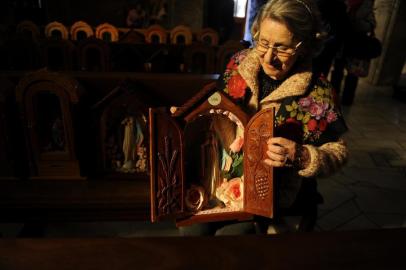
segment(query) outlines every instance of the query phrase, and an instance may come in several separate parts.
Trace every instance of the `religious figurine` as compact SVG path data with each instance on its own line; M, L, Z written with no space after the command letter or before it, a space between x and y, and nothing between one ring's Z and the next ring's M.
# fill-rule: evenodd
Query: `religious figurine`
M210 127L206 134L205 140L200 147L200 158L201 156L200 165L200 178L203 183L205 189L210 195L210 197L213 197L216 189L220 182L220 174L219 159L220 161L219 152L219 147L215 130L214 131L213 120L210 124Z
M122 149L124 154L124 159L123 164L119 171L127 173L132 173L137 171L137 163L136 165L137 155L141 160L145 160L145 165L138 163L138 167L145 171L146 165L146 158L144 153L147 150L141 150L141 146L143 142L144 138L141 127L138 121L136 121L133 116L129 116L124 119L121 123L124 127L124 136Z
M63 151L65 148L64 127L61 119L58 115L53 122L49 124L51 129L46 132L50 135L46 137L49 138L49 142L44 148L45 152Z

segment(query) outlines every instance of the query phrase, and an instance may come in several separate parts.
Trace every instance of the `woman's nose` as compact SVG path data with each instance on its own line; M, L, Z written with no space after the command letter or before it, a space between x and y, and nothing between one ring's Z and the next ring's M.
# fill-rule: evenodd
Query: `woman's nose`
M268 63L270 63L276 56L275 51L276 53L276 49L273 47L269 47L267 51L264 56L264 61Z

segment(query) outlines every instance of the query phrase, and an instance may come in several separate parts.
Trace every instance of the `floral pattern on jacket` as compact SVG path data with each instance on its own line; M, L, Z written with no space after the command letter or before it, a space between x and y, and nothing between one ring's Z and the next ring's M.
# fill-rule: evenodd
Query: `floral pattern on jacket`
M301 142L304 143L319 145L328 141L336 140L338 136L345 132L347 128L342 118L341 112L338 109L336 103L336 95L330 84L323 78L319 78L307 95L288 100L284 102L277 114L275 122L277 128L287 123L295 123L301 127L303 137Z
M337 140L340 135L344 133L347 129L338 106L337 105L337 98L333 89L328 81L324 77L313 78L305 94L300 96L293 96L282 99L280 108L277 112L275 120L276 131L278 135L283 136L300 143L320 145L329 141ZM247 104L248 97L251 91L247 84L238 71L238 66L244 59L248 51L244 50L233 56L228 64L221 80L222 88L235 102L243 107Z
M245 51L242 51L233 56L228 64L227 63L226 69L223 75L224 91L237 102L243 100L246 95L247 85L245 81L241 76L237 70L240 63L245 57Z

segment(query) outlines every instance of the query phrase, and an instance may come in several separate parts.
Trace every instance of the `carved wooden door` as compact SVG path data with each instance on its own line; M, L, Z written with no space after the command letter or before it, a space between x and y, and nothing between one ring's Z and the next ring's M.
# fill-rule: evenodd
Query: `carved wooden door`
M250 213L267 217L272 218L274 213L273 196L273 169L262 162L266 158L267 144L267 140L273 136L274 114L274 108L262 110L254 115L248 124L245 130L244 155L244 172L245 178L244 193L245 195L244 200L245 210Z
M149 114L150 140L150 161L151 173L150 177L151 181L151 218L153 222L170 218L176 218L180 216L184 213L184 198L183 147L183 133L179 126L171 116L162 109L150 109Z

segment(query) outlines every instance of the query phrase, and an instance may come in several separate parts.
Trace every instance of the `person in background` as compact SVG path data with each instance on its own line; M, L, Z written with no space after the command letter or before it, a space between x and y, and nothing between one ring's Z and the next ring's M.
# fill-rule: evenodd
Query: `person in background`
M344 0L318 0L316 1L320 11L323 27L323 36L324 40L322 49L316 56L313 62L314 72L322 74L327 78L334 60L343 49L344 41L348 33L348 29L350 29L349 21L347 13L347 7Z
M129 9L128 12L126 20L127 27L134 28L140 28L144 27L145 22L146 18L146 13L141 3L137 3L134 8Z
M219 234L239 234L272 231L280 232L286 228L285 217L291 215L300 216L297 226L300 231L311 231L314 227L317 216L317 205L323 201L318 191L316 178L330 175L340 169L347 161L347 147L341 136L347 129L338 104L331 86L324 78L320 77L312 71L312 58L321 46L320 33L321 29L319 12L316 3L311 0L273 0L267 2L260 10L253 24L251 32L254 39L254 47L240 51L232 57L223 75L219 80L218 87L224 91L249 114L254 114L262 109L275 108L275 136L268 141L267 158L263 161L265 165L274 168L274 179L278 188L276 192L278 216L273 220L258 217L254 222L238 222L206 223L181 228L181 234L186 235Z
M347 74L345 77L341 101L342 104L347 106L352 104L354 100L356 89L358 84L359 76L368 76L369 58L363 61L359 61L357 55L353 54L363 54L368 48L354 48L360 43L355 40L364 35L373 35L376 24L374 12L374 0L347 0L347 9L350 25L344 45L343 53L335 59L334 67L331 78L331 83L338 93L340 93L342 81L344 77L344 69L347 69ZM354 61L364 64L362 70L350 68L355 63Z
M219 43L221 44L230 39L233 33L234 23L234 0L206 0L207 16L207 27L212 28L218 32L219 36Z

